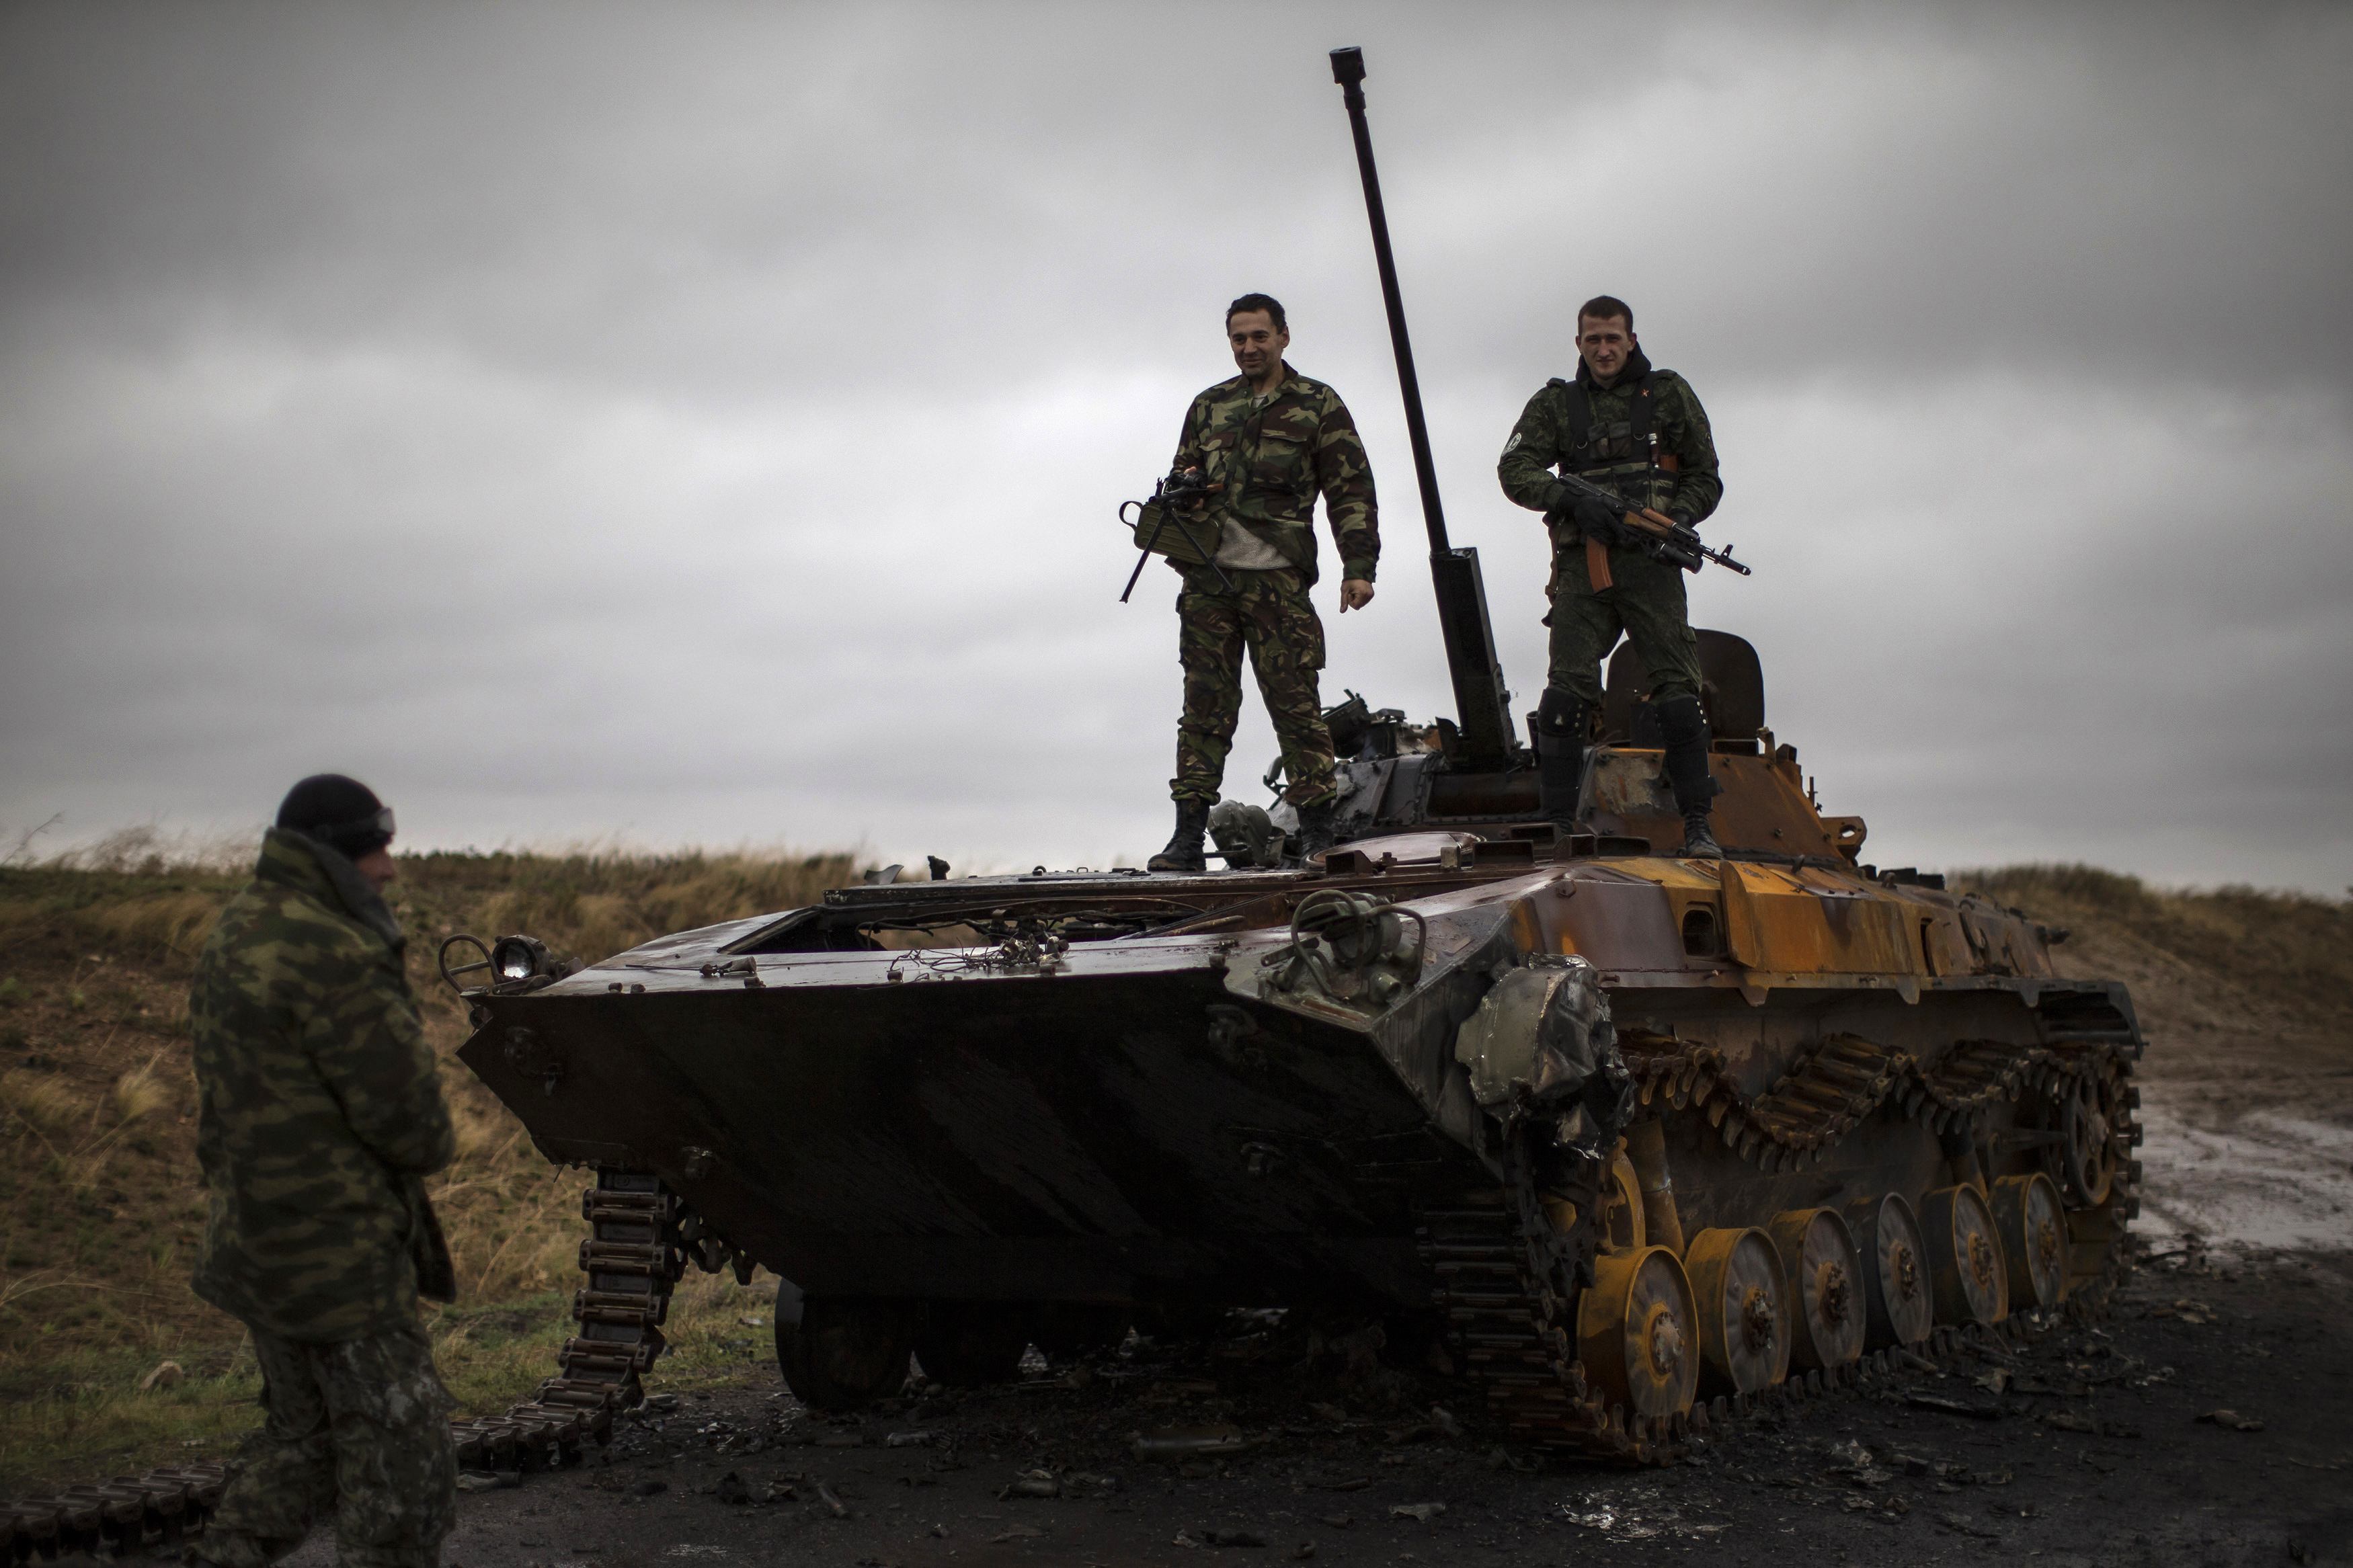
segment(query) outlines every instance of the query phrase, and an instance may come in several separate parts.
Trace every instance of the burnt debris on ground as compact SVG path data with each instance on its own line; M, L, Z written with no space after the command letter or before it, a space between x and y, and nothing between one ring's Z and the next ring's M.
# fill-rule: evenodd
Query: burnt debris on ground
M1134 1340L1118 1354L1053 1369L1032 1357L1020 1384L958 1392L924 1384L854 1419L806 1412L766 1374L733 1389L651 1398L585 1467L469 1496L446 1560L463 1568L659 1563L1198 1563L1195 1552L1260 1552L1243 1561L1394 1563L1723 1560L1757 1563L1799 1552L1822 1562L2013 1560L2052 1563L2353 1562L2353 1436L2344 1423L2353 1345L2333 1306L2353 1277L2343 1255L2232 1258L2185 1246L2143 1263L2104 1324L2061 1324L2021 1342L1968 1345L1940 1369L1753 1415L1672 1468L1638 1471L1565 1465L1505 1444L1452 1376L1382 1353L1377 1330L1323 1333L1239 1314L1223 1339L1177 1349ZM292 1561L325 1564L332 1548L322 1539Z

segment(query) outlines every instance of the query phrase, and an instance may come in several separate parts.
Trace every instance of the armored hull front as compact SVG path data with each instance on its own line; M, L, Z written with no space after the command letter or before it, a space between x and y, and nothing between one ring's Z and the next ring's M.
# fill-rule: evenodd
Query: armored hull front
M1404 1292L1412 1258L1407 1173L1472 1168L1472 1153L1435 1132L1415 1090L1348 1020L1299 1018L1272 1052L1225 981L1244 944L1215 936L1099 942L1043 953L1021 943L881 952L776 953L773 922L751 921L626 954L532 994L487 1000L490 1020L464 1058L520 1111L551 1159L657 1172L737 1249L812 1295L1123 1302L1208 1289L1235 1300L1279 1300L1338 1274ZM1117 900L1115 884L1028 879L908 889L991 900L967 916L1037 896Z

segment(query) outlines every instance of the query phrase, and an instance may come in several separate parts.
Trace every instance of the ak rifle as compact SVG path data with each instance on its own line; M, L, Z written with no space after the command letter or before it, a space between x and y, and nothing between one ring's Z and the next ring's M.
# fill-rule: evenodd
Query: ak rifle
M1556 480L1567 488L1573 500L1595 500L1620 513L1620 523L1641 537L1637 542L1656 558L1692 572L1698 572L1704 561L1713 563L1743 575L1751 575L1751 568L1734 558L1730 542L1720 552L1705 545L1695 529L1651 508L1628 509L1623 498L1573 474L1559 474ZM1610 586L1607 581L1596 580L1595 588Z

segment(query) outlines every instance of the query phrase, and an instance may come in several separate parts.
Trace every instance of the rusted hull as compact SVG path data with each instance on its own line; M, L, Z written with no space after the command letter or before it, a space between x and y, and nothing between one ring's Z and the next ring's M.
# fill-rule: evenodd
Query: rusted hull
M1430 962L1412 1003L1363 1013L1274 993L1261 976L1278 934L1096 942L1042 966L996 968L989 949L727 957L748 943L735 928L633 962L628 954L540 994L485 999L485 1020L462 1057L520 1115L552 1160L655 1172L744 1255L813 1294L1103 1302L1179 1293L1246 1304L1364 1292L1409 1307L1427 1300L1428 1274L1415 1254L1418 1204L1498 1181L1492 1129L1456 1092L1455 1035L1499 964L1529 948L1590 954L1632 1059L1711 1060L1707 1096L1763 1101L1830 1038L1861 1039L1915 1064L1912 1079L1890 1079L1800 1171L1774 1171L1723 1137L1723 1121L1672 1114L1698 1084L1659 1079L1679 1190L1692 1227L1761 1225L1783 1210L1928 1189L1949 1176L1950 1153L1907 1106L1959 1041L2027 1059L2084 1032L2073 1020L2088 1005L2117 1039L2131 1037L2121 991L2036 978L1934 975L1951 901L1853 899L1853 880L1821 873L1631 859L1424 888ZM1672 971L1655 965L1702 909L1755 959L1873 961L1883 973L1797 976L1687 952ZM1998 1099L1975 1112L1990 1152L2032 1108Z

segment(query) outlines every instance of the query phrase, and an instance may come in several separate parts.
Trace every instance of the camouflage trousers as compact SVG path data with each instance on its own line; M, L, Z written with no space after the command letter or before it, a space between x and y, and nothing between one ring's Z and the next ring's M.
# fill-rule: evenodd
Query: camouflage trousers
M1228 570L1232 590L1221 589L1213 571L1190 568L1177 601L1185 696L1171 794L1176 801L1217 802L1242 700L1241 668L1246 650L1281 746L1289 802L1311 805L1334 794L1334 753L1319 700L1318 676L1324 658L1324 631L1300 573L1291 570Z
M319 1520L332 1514L342 1568L433 1568L454 1515L456 1465L448 1423L453 1404L437 1374L424 1330L413 1323L357 1340L328 1343L297 1342L253 1329L252 1340L264 1381L265 1425L248 1438L232 1462L216 1516L191 1553L191 1561L227 1568L262 1568L294 1551Z
M1634 549L1612 549L1608 557L1613 586L1597 594L1590 584L1583 540L1575 537L1556 544L1550 598L1549 684L1597 706L1602 696L1601 661L1625 635L1648 670L1652 700L1700 696L1702 680L1696 641L1690 626L1683 570Z

